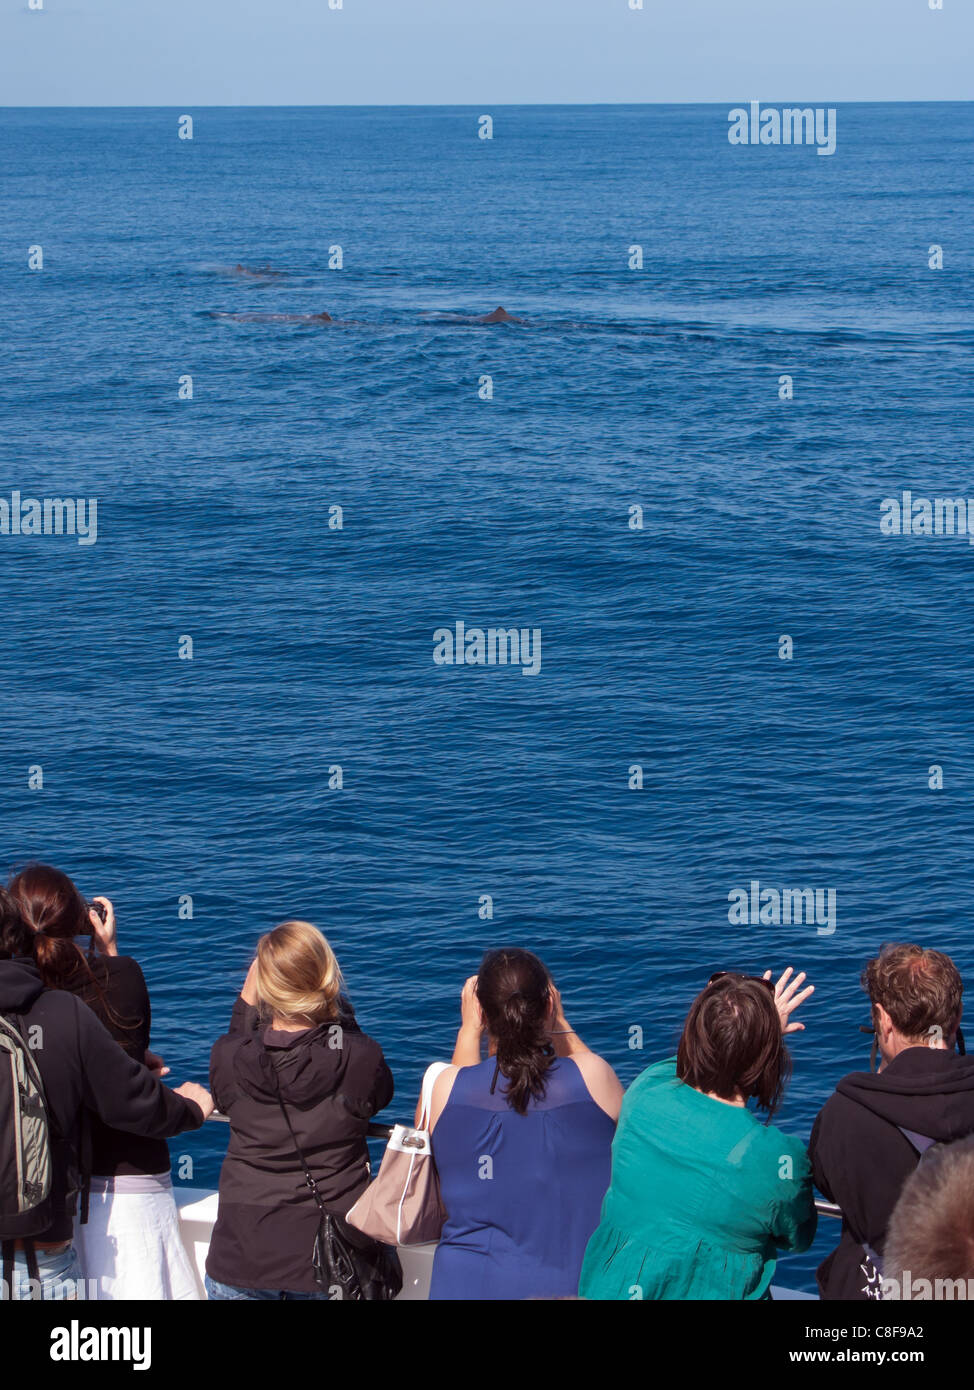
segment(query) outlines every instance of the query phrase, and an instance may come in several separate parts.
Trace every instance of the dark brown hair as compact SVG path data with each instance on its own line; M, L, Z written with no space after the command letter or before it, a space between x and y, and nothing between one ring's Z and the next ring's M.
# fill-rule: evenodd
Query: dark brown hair
M497 1065L508 1083L505 1098L518 1115L526 1113L530 1099L542 1099L545 1093L547 1072L555 1056L550 1040L550 976L538 957L522 949L497 949L485 954L477 979L476 992L489 1034L496 1046Z
M784 1044L780 1019L772 991L763 981L728 973L709 985L692 1002L677 1052L677 1076L695 1089L731 1101L741 1094L745 1100L754 1098L759 1107L773 1114L780 1102L791 1068L790 1054Z
M947 1042L954 1036L961 1017L963 985L960 975L950 957L936 950L922 948L915 944L885 944L878 956L868 961L862 973L861 982L873 1005L881 1004L899 1033L909 1038L929 1036L939 1029Z
M74 992L105 1021L110 1020L117 1025L128 1026L114 1014L84 952L75 938L92 932L87 904L72 880L54 867L38 863L30 863L10 880L8 888L10 896L32 934L30 950L46 987Z
M18 907L5 888L0 888L0 959L9 959L15 957L31 956L32 948L32 935L29 928L24 921Z

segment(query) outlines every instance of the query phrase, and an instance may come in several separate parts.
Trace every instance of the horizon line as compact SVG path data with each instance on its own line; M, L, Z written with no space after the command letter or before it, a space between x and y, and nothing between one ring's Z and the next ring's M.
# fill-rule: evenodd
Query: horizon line
M192 101L157 103L30 103L26 104L0 103L0 110L177 110L192 105L198 110L284 110L435 109L478 110L486 106L501 109L528 107L551 108L622 108L645 107L746 105L754 99L768 105L804 105L829 103L835 105L898 105L903 106L936 105L944 106L973 104L974 98L785 98L773 99L747 97L743 98L676 99L665 101L550 101L456 102L354 102L332 103L302 102L204 103Z

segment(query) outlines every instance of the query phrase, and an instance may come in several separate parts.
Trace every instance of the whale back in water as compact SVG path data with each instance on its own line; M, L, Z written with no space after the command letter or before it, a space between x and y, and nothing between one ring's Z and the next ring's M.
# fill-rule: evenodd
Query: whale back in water
M477 319L478 322L486 324L503 323L521 323L524 321L510 315L502 306L498 306L494 311Z
M287 272L275 269L268 264L261 267L249 267L239 263L229 268L231 273L246 278L260 279L279 278L286 278Z
M212 317L238 322L273 323L333 323L334 319L326 311L316 314L300 314L253 312L244 312L234 313L214 311Z

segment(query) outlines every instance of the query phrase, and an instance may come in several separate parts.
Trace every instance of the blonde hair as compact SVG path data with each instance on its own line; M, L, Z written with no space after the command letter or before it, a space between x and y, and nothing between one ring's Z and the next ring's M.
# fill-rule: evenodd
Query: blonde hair
M338 1001L344 982L335 954L321 931L310 923L303 921L287 921L260 938L257 948L256 990L260 1004L275 1017L292 1022L305 1022L311 1026L336 1018L339 1012Z

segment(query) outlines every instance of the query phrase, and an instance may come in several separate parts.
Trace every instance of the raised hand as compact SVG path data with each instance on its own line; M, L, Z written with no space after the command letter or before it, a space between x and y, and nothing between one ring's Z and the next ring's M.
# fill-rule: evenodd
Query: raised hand
M93 928L92 934L96 948L101 955L114 956L118 955L116 939L117 930L114 909L111 902L107 897L99 895L93 901L101 904L106 912L104 920L93 908L89 908L89 918Z
M255 957L250 966L244 984L241 990L241 996L246 1004L256 1008L258 1001L256 981L257 969L257 961Z
M469 1032L478 1034L482 1033L484 1026L482 1011L476 992L477 975L472 975L466 980L461 993L461 1027Z
M797 1009L814 991L814 986L801 987L806 978L806 972L801 972L792 978L794 968L788 967L782 974L775 985L774 995L783 1034L788 1034L798 1031L804 1031L805 1026L802 1022L792 1021L791 1016ZM772 980L772 970L767 970L762 977L767 980Z
M461 1067L476 1065L481 1061L482 1040L485 1027L482 1011L476 993L477 976L473 975L465 981L461 994L461 1025L458 1031L451 1064Z

